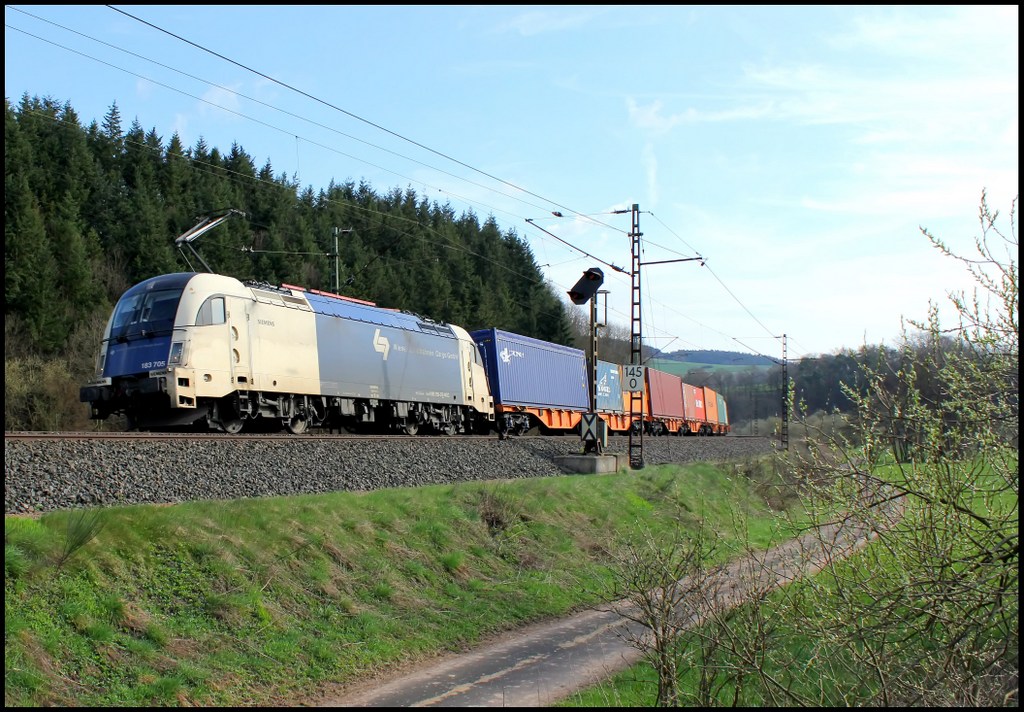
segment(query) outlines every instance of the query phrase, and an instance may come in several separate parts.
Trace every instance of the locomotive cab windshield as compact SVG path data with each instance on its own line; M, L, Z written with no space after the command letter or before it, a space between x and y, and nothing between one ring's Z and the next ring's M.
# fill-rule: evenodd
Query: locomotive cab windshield
M119 301L112 318L110 338L122 343L140 337L169 333L173 329L175 316L182 293L182 288L174 288L149 291L135 294L127 294Z
M140 374L166 367L179 306L187 284L194 275L187 273L179 273L149 279L128 290L118 302L111 317L101 353L104 366L98 377L115 378Z

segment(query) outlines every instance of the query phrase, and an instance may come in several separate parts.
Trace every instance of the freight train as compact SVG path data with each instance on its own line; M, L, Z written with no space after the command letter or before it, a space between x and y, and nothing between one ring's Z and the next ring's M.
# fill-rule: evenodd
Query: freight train
M499 427L514 434L522 434L535 427L544 433L561 433L577 430L584 413L589 411L589 382L591 374L584 351L496 329L472 331L471 336L480 348L495 404L495 414ZM622 434L641 426L652 435L726 435L730 430L726 400L710 388L685 384L680 377L649 367L645 369L644 391L632 413L631 393L623 389L621 366L597 359L595 410L610 432Z
M89 404L93 420L124 414L131 429L147 430L195 427L232 433L271 426L299 434L311 427L404 432L521 434L535 429L545 434L578 432L583 414L589 411L589 368L583 351L495 329L473 331L341 295L289 285L275 286L215 274L190 272L157 276L130 287L118 301L106 326L96 366L96 379L81 388L79 400ZM611 433L623 433L642 426L650 433L721 435L730 432L725 400L711 389L685 384L679 377L648 367L641 407L631 415L631 393L623 391L619 366L598 361L597 411Z

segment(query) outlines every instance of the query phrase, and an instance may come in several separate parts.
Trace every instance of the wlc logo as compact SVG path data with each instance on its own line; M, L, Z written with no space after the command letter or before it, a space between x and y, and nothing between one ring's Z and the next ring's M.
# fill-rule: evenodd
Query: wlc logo
M512 350L505 346L499 354L502 361L507 364L511 363L513 357L521 358L525 357L525 353L517 350Z
M375 330L373 346L375 351L383 355L383 360L386 361L390 350L390 343L386 336L381 336L380 329L378 328Z

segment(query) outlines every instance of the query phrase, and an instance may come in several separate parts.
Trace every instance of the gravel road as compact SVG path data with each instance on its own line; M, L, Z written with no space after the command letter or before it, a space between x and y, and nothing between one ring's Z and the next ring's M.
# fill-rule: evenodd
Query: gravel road
M640 661L639 651L625 641L646 635L644 629L621 614L635 614L635 608L627 600L601 608L588 610L562 620L532 625L506 634L462 654L445 656L383 678L363 681L352 686L326 686L316 696L282 703L301 706L390 707L438 706L453 707L539 707L551 705ZM866 544L875 535L865 527L850 522L843 524L833 524L750 557L737 560L717 570L701 588L703 604L687 611L689 626L703 621L708 610L735 606L755 590L769 590L820 570L828 560L845 556ZM692 582L685 580L680 584L686 591Z

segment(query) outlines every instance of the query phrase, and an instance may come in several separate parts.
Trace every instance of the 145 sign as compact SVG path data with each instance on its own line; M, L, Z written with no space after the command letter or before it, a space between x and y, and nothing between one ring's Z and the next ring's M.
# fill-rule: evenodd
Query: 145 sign
M623 390L627 392L642 392L644 389L644 373L645 367L641 365L622 365L623 381Z

